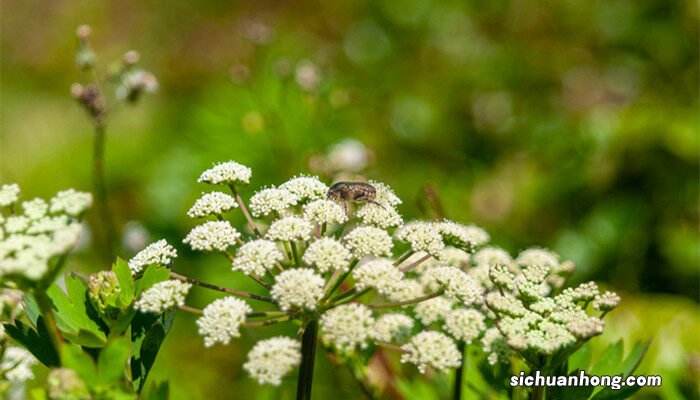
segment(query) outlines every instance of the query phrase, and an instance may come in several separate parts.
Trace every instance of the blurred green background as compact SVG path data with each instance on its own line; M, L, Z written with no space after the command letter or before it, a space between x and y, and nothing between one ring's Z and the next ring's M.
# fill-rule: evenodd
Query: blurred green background
M153 238L178 243L194 224L184 213L205 187L195 184L198 173L216 161L236 160L254 168L251 191L303 172L317 174L330 181L342 170L389 183L404 200L404 217L433 218L439 215L484 226L497 244L513 252L535 244L549 247L579 265L574 281L595 280L623 294L623 306L611 316L606 334L593 342L599 348L608 342L656 337L645 371L664 375L664 388L642 390L640 398L684 399L696 397L700 364L698 288L700 280L698 83L698 3L693 1L667 0L466 1L436 0L195 2L49 1L2 2L1 181L21 183L26 197L49 196L66 186L91 191L92 130L87 116L69 95L70 83L91 81L74 66L75 28L85 22L93 27L92 43L103 73L127 50L139 50L142 66L157 75L161 89L135 105L116 109L109 122L106 161L110 202L123 242L120 254L127 259ZM205 350L189 316L179 316L154 369L154 379L170 378L174 399L281 398L293 394L293 378L278 390L260 389L239 370L251 343L272 331L253 332L229 347ZM177 270L224 284L243 285L222 260L194 254L181 246ZM358 398L360 393L345 371L321 357L314 394L319 398ZM106 261L87 243L68 268L89 273L107 267ZM212 299L211 293L195 293L191 302L199 307Z

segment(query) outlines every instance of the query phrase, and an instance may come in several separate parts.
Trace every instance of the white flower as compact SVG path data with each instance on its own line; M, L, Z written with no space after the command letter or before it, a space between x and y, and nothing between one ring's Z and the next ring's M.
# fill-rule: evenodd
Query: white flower
M411 338L410 342L401 347L407 352L401 356L401 363L409 362L415 364L421 373L424 373L428 367L432 368L440 372L444 372L448 369L460 366L462 357L454 341L444 334L434 331L423 331Z
M11 383L22 383L34 379L32 368L37 362L30 352L20 347L14 346L10 346L6 348L0 361L0 371L3 371L4 378Z
M35 198L35 199L21 203L23 208L25 216L32 220L36 220L41 218L45 216L48 210L48 204L43 199L39 198Z
M166 266L170 264L172 260L177 257L177 252L175 248L168 244L166 240L163 239L151 244L134 256L128 263L132 274L136 274L142 271L146 267L152 265L161 265Z
M499 331L495 326L487 330L481 340L483 347L483 352L489 354L487 360L490 365L494 365L499 362L507 364L512 353L512 351Z
M324 198L329 189L327 185L320 181L317 177L305 176L301 175L293 178L281 185L280 188L289 191L301 200L315 200Z
M275 243L264 239L260 239L245 243L237 252L236 257L233 261L232 266L233 271L241 271L246 274L252 274L260 276L264 275L266 271L270 269L278 262L282 260L284 256Z
M517 317L523 316L527 311L521 302L510 295L506 295L494 292L486 294L485 301L489 308L495 310L496 312L505 314L510 316Z
M396 234L396 238L410 244L413 251L423 251L433 255L438 255L445 247L439 230L437 224L426 222L412 222L399 229Z
M605 312L613 310L621 301L620 296L615 293L610 291L606 291L605 293L596 296L593 302L593 307L598 310Z
M485 330L484 316L478 311L471 309L459 308L451 311L445 320L444 328L451 336L470 345L473 340L478 338L481 333Z
M264 340L257 342L248 354L248 360L243 364L243 368L249 373L251 377L257 380L259 384L270 384L275 386L279 386L283 377L300 364L301 360L301 344L297 341L290 338L280 336Z
M399 226L404 222L402 218L395 209L388 205L382 206L371 203L367 203L358 209L357 216L362 219L363 223L367 225L370 225L385 229Z
M298 203L298 197L286 190L272 187L260 190L253 195L250 200L250 207L252 215L257 217L271 215L269 214L283 215L285 210Z
M421 280L429 290L435 291L444 288L445 294L449 297L461 300L464 304L469 305L479 300L483 293L483 289L473 277L467 274L460 269L453 267L436 267L428 269L421 277Z
M144 292L138 300L134 304L134 308L143 313L154 313L159 314L169 309L184 305L187 294L192 285L175 279L162 282L158 283Z
M19 198L20 189L19 185L15 184L4 184L0 189L0 206L4 207L9 206L15 203Z
M305 252L302 260L310 266L315 266L320 273L324 273L328 271L334 271L339 269L347 271L351 257L350 252L339 242L331 238L321 238L311 243Z
M240 183L244 184L248 184L252 174L251 169L233 161L221 163L205 171L199 177L198 182L203 182L213 184L236 184Z
M370 180L368 183L374 187L376 191L375 201L385 206L389 206L394 207L398 205L402 204L401 199L395 195L394 191L387 185L383 183L375 181Z
M323 199L318 199L309 203L304 206L304 218L310 221L321 224L342 223L346 222L348 218L343 208L337 203L331 200Z
M535 350L544 355L552 355L557 351L572 345L576 342L576 338L565 328L561 325L554 323L544 321L539 324L538 329L529 331L526 338L528 347ZM508 343L512 346L511 342Z
M515 281L515 275L510 271L506 265L500 264L494 264L489 267L485 266L475 267L478 268L488 268L488 276L492 283L497 287L511 291L514 289Z
M370 255L379 256L390 256L393 245L392 239L387 232L379 228L365 226L356 228L344 236L344 240L347 248L349 248L355 257L359 258Z
M530 248L521 252L515 260L515 263L523 267L532 266L542 266L550 268L550 269L556 267L559 263L559 258L557 254L541 248Z
M56 216L48 216L40 218L36 220L31 221L30 225L26 230L28 234L34 235L44 233L51 233L64 228L70 225L71 223L68 217L64 215L60 215Z
M415 279L403 279L395 283L384 289L384 290L388 292L383 295L392 302L401 302L415 299L425 295L422 285Z
M229 247L235 244L241 235L228 221L210 221L193 228L183 241L183 243L189 244L193 250L208 251L218 250L219 251L224 251Z
M375 340L389 343L406 335L411 331L414 325L414 320L406 315L399 313L387 313L378 318L373 326L370 330L370 336Z
M425 325L429 325L438 320L444 320L449 315L452 310L453 303L450 299L440 296L417 303L414 307L414 311L418 319Z
M12 215L6 218L4 229L9 234L23 232L30 226L31 221L28 217L20 215Z
M303 308L311 310L316 309L317 303L323 296L323 291L325 282L323 278L317 274L312 269L304 268L299 269L289 269L276 276L276 281L270 292L272 296L284 311L294 307Z
M246 320L246 314L253 312L252 308L244 301L230 296L224 298L218 299L206 306L201 317L196 322L199 334L204 337L204 342L206 347L210 347L217 343L228 345L232 338L236 338L240 336L239 326Z
M366 348L369 337L369 332L374 323L371 311L368 307L358 303L350 303L333 308L321 316L320 323L322 330L322 341L327 345L332 345L338 352L345 353L351 353L358 349L362 349Z
M393 292L397 283L401 281L403 277L403 273L393 265L391 260L385 259L377 259L364 263L353 270L353 277L356 282L355 286L357 290L362 290L368 287L376 289L380 294L385 295Z
M220 192L213 192L209 193L203 193L201 197L195 201L195 203L186 214L192 218L202 218L211 215L219 215L232 209L238 207L237 203L233 197L227 194Z
M472 257L475 267L480 267L489 268L494 265L502 265L512 269L513 261L512 257L504 250L496 247L484 247L476 252Z
M464 225L446 220L438 224L438 228L445 242L453 246L469 251L473 251L476 247L484 244L489 241L490 237L483 229L473 225Z
M83 214L86 210L92 206L93 201L92 194L85 192L78 192L73 189L69 189L57 193L50 201L50 207L49 211L52 213L64 213L73 217L77 217Z
M567 324L567 328L570 333L574 335L577 339L581 340L585 340L590 338L594 336L602 334L605 326L605 322L599 318L593 317L582 319L578 319Z
M312 224L307 220L297 217L286 217L273 222L265 237L271 240L288 241L304 241L310 239L313 228Z
M471 255L463 250L453 247L445 247L440 253L436 255L436 259L446 265L462 269L467 267L471 259Z

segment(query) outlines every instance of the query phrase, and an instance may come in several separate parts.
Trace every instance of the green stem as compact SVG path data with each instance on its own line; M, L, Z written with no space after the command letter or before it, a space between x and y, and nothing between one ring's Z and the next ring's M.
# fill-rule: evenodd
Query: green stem
M312 387L313 373L315 358L316 347L318 328L318 320L310 320L305 326L302 338L302 358L297 385L297 400L310 400Z
M60 358L64 341L57 324L53 310L51 305L51 301L45 292L37 292L35 295L36 300L47 327L47 329L50 339L54 345Z
M388 308L407 305L413 304L428 300L439 296L443 294L445 290L441 290L431 294L412 299L404 301L398 302L387 303L379 304L372 304L368 306L371 308Z
M401 268L401 271L405 273L409 271L422 263L430 258L431 256L430 254L426 254L426 255L420 258L420 259L405 267Z
M292 241L290 241L290 245L292 252L295 264L296 264L297 268L301 268L302 267L301 262L299 256L298 249L297 251L296 243Z
M462 360L460 365L457 369L455 373L455 380L453 394L453 400L461 400L462 396L462 392L463 380L464 373L467 363L467 354L465 351L466 346L464 341L460 341L458 345L458 349L462 355Z
M360 260L354 259L351 263L346 271L338 278L334 282L330 288L326 292L322 300L326 300L340 287L343 282L352 271L359 261Z
M543 386L534 386L533 388L531 400L545 400L545 387Z
M237 191L234 184L229 184L229 187L233 194L237 202L247 221L251 227L258 237L262 237L262 235L258 229L240 196Z
M99 213L100 223L103 231L104 247L106 257L108 262L114 259L115 229L112 215L109 209L108 203L107 192L104 174L105 130L104 123L95 122L95 137L93 151L93 182L96 199L96 206Z
M400 257L399 259L394 262L394 266L398 266L399 265L410 257L414 254L414 251L413 250L409 250Z

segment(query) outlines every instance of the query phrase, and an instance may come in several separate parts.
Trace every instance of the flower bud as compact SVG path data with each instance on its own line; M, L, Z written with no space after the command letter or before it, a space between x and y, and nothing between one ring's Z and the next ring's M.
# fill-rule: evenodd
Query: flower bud
M88 279L89 287L89 297L91 302L100 315L109 319L114 319L119 311L117 303L121 291L117 277L115 273L111 271L102 271L90 275Z

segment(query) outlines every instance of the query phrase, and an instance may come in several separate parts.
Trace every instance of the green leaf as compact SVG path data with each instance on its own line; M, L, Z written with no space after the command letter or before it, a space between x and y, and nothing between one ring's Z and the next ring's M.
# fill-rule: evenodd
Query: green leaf
M623 351L623 341L621 340L612 345L610 345L605 349L603 354L591 370L590 374L599 376L604 375L613 375L618 373L620 365L622 361Z
M86 384L91 385L97 381L97 371L93 359L78 346L70 344L63 345L62 354L62 366L66 368L73 369Z
M138 387L138 393L142 390L149 373L155 361L156 357L161 345L165 338L166 332L161 322L157 322L147 333L141 345L139 355L139 359L141 367L141 378Z
M31 327L22 323L22 322L16 319L14 325L8 324L3 324L6 334L26 349L43 364L49 367L55 367L59 366L59 356L49 336L42 318L40 316L37 321L37 331Z
M568 373L576 370L584 370L584 371L589 369L592 353L590 343L589 341L569 357L568 362Z
M556 386L547 388L546 393L546 397L551 400L584 400L589 398L595 388L594 386L573 386L571 387ZM571 372L568 376L579 376L582 370L577 369Z
M162 381L164 382L156 383L152 384L150 392L146 400L169 400L169 385L168 381Z
M140 279L136 282L136 293L140 293L150 288L157 283L165 281L169 279L169 271L166 267L155 265L147 268Z
M63 335L66 339L75 344L86 347L93 348L99 348L104 347L106 343L106 339L104 334L96 334L95 332L82 329L80 329L74 333L64 333Z
M132 378L134 383L134 386L140 393L163 341L172 324L175 313L174 311L168 311L164 316L147 313L137 313L132 320L131 328L132 342L134 343L133 354L131 361Z
M119 304L118 306L123 309L130 305L133 300L135 291L135 286L128 263L120 258L118 258L115 263L112 269L118 279L120 290Z
M57 325L65 336L79 345L90 347L103 347L106 343L106 336L99 321L99 317L90 303L88 295L88 284L84 279L74 274L67 274L65 280L68 293L64 293L56 284L52 285L47 291L47 295L52 303L51 308L55 310Z
M127 338L121 337L110 342L100 353L98 359L98 378L97 383L104 386L111 386L120 382L124 376L126 364L131 352L131 346L130 342Z
M623 379L632 374L637 368L646 354L651 343L651 340L644 342L637 342L632 350L623 363L621 370L617 375L621 375ZM636 385L634 386L624 386L617 390L615 390L609 387L606 387L599 391L592 399L595 400L619 400L628 398L642 388Z

